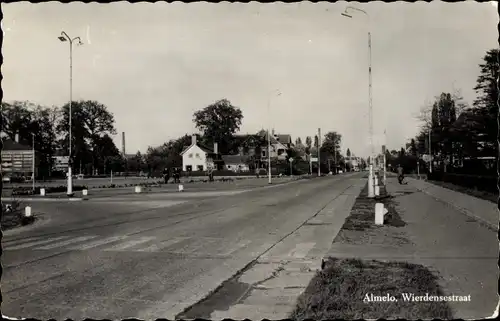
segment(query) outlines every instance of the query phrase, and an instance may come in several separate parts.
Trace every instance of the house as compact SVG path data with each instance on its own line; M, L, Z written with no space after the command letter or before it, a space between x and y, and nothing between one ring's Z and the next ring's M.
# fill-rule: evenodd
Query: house
M19 143L19 136L17 133L14 140L7 139L3 141L3 148L1 152L2 163L1 164L1 169L2 175L9 177L14 176L18 176L31 177L33 174L33 163L35 155L31 146L24 145Z
M291 135L285 134L275 134L274 129L273 129L270 136L270 143L271 147L270 152L270 158L276 158L279 160L285 160L287 156L286 150L292 147L292 140ZM261 157L265 158L269 157L268 154L268 145L264 146L263 145ZM267 140L268 131L262 130L257 134L259 135Z
M206 171L210 168L214 168L214 160L218 160L220 156L218 152L218 148L217 143L214 143L213 149L205 146L197 142L197 138L196 135L192 135L192 141L191 145L187 147L181 152L182 160L182 170L187 172L196 171Z
M249 172L250 170L250 166L249 168L248 161L249 157L244 155L224 155L223 154L222 159L224 162L224 169L236 172Z

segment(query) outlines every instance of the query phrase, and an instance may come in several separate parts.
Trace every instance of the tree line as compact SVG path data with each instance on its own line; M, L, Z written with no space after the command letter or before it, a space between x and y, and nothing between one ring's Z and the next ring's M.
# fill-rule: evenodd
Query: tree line
M143 156L139 151L132 157L127 157L121 153L114 143L112 137L116 133L114 116L104 104L92 100L72 102L72 114L71 131L72 149L71 158L74 173L81 173L86 175L107 174L111 172L135 172L159 173L165 168L182 167L181 151L191 144L192 135L188 134L172 139L157 147L149 147ZM35 142L37 175L41 178L64 174L54 172L54 156L69 156L69 103L59 107L47 107L26 101L15 101L13 102L2 102L2 134L13 140L18 134L20 143L31 146L33 134ZM193 114L193 121L201 134L196 134L198 143L211 147L216 141L221 154L239 154L241 147L245 152L251 147L256 147L255 154L247 159L252 170L258 168L267 160L260 159L261 147L266 145L267 140L266 135L254 135L254 146L244 145L249 141L242 140L242 136L235 135L240 129L244 115L240 108L235 106L228 99L221 99ZM342 135L334 131L329 131L321 138L320 159L325 172L328 163L328 171L335 166L348 167L341 151ZM289 168L287 160L291 157L298 161L303 154L317 157L319 140L317 135L313 137L307 136L303 145L300 136L295 141L295 146L287 150L287 159L282 165L277 162L272 166L284 165L285 170ZM351 156L349 150L346 156Z
M1 116L2 120L2 135L14 141L18 135L19 143L32 147L33 138L35 144L37 175L41 177L50 177L62 173L54 173L54 156L69 156L69 103L59 107L55 106L49 107L43 106L27 101L15 101L11 102L2 102ZM106 106L96 101L86 100L72 102L72 153L71 157L75 173L81 173L89 174L123 170L125 165L124 159L110 136L116 134L114 116Z
M418 118L422 124L415 138L411 139L409 143L397 153L387 151L386 155L392 164L400 163L406 167L406 171L416 171L418 159L422 170L428 171L430 164L422 160L422 155L432 155L433 163L432 171L447 173L484 175L496 175L498 151L498 89L497 80L499 76L499 49L492 49L487 51L479 66L479 72L474 89L477 95L471 106L464 100L459 90L452 93L444 91L431 102L422 107L421 112Z

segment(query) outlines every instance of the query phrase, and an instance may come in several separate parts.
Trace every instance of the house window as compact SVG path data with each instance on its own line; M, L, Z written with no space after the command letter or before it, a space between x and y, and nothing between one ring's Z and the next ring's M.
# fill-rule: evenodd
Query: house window
M284 149L278 149L278 155L280 156L284 153Z
M197 168L198 171L203 171L203 165L198 165Z
M187 165L186 167L186 171L191 172L192 170L192 165Z
M199 153L196 153L195 157L196 156L198 159L200 157Z
M262 156L265 157L266 157L266 152L264 149L262 152Z
M190 158L194 157L193 156L193 154L191 153L187 156Z

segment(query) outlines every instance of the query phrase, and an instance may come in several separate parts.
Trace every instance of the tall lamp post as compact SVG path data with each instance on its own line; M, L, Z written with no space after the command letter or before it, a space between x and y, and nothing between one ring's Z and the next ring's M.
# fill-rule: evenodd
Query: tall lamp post
M70 90L69 113L69 149L68 170L67 193L68 196L73 196L73 188L72 165L72 58L73 42L78 40L77 45L83 45L80 37L71 38L66 32L62 31L60 36L57 38L62 42L69 42L70 54Z
M373 133L373 121L372 94L372 81L371 44L371 33L372 32L368 31L368 39L369 61L369 127L371 154L369 167L368 188L368 197L373 198L374 196L374 184L375 182L374 177L373 166L374 158L375 150L374 152ZM366 15L368 19L369 30L370 28L370 18L369 14L365 11L355 7L347 6L344 13L341 13L341 15L349 18L353 18L349 13L351 10L360 12Z
M271 143L270 136L271 124L270 109L271 99L274 95L272 94L275 94L275 96L280 96L281 92L279 90L275 90L269 95L268 100L268 114L269 122L267 134L268 146L268 183L270 184L272 183L271 164L271 158L270 154L271 150Z

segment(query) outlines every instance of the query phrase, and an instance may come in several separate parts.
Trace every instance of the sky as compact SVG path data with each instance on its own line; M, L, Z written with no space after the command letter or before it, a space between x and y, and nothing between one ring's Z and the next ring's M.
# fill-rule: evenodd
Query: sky
M498 47L498 12L493 3L461 2L406 3L401 1L390 3L377 1L368 3L345 2L327 3L216 3L138 3L118 2L109 4L52 2L37 4L22 2L3 4L3 81L4 101L27 100L46 106L60 106L69 101L69 45L58 40L62 30L72 37L81 37L84 46L75 46L73 52L73 100L96 100L106 105L115 116L117 135L113 138L121 151L121 132L126 132L126 153L146 152L148 146L156 146L185 134L197 132L192 120L194 112L224 98L242 110L244 118L240 133L254 133L263 128L273 127L277 133L299 137L314 136L321 127L321 132L336 131L342 135L342 152L349 148L354 155L367 156L370 150L368 76L368 30L372 38L372 75L374 147L377 152L384 142L389 149L398 149L417 133L419 124L416 116L423 105L441 93L460 89L467 103L471 104L476 95L473 89L485 51ZM365 10L370 16L351 10L352 19L341 16L347 5Z

